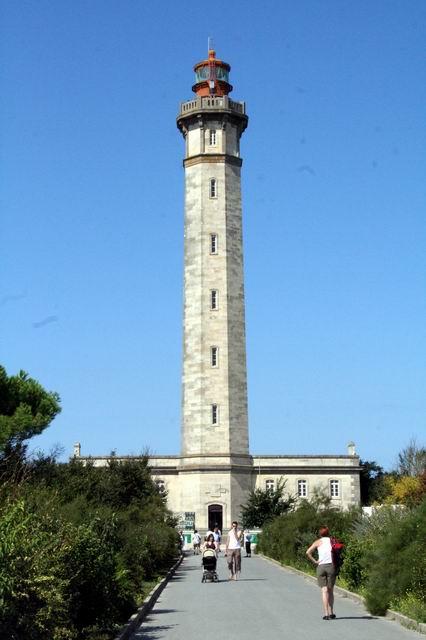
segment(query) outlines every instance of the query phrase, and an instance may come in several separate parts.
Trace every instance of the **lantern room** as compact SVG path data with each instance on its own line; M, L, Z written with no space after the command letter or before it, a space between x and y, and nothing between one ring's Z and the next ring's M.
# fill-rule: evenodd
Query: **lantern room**
M207 96L212 95L219 96L228 95L233 87L229 83L229 77L230 65L216 58L216 54L213 49L209 49L208 54L208 59L198 63L194 67L196 82L191 89L199 96Z

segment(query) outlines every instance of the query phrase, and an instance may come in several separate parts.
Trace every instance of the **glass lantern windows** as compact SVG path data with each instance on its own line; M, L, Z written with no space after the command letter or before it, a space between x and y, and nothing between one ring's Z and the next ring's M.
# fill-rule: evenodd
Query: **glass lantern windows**
M210 68L208 64L197 68L195 75L196 83L209 81L211 79L211 75ZM229 72L226 68L216 65L212 71L215 76L217 80L223 81L229 83Z

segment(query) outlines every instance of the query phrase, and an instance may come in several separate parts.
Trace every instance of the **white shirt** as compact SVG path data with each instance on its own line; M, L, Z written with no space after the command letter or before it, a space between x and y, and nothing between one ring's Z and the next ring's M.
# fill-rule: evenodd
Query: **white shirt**
M201 542L201 537L199 533L195 533L193 537L193 542L196 544L200 544Z
M241 545L240 541L242 533L240 529L231 529L228 533L228 535L227 548L231 550L236 549L240 549Z
M318 559L319 565L328 564L332 564L331 542L329 537L323 537L320 544L317 549L318 551Z

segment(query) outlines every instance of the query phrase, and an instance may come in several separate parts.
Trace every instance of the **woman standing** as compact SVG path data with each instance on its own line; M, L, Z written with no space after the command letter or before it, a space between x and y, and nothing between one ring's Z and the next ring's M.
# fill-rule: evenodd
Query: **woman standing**
M311 546L307 549L306 553L308 557L317 567L317 580L322 592L322 600L324 611L323 620L336 619L333 609L334 601L334 594L333 590L335 585L336 575L335 569L332 558L332 549L328 526L322 526L319 530L319 539L315 540ZM318 556L318 560L314 558L312 554L317 549Z

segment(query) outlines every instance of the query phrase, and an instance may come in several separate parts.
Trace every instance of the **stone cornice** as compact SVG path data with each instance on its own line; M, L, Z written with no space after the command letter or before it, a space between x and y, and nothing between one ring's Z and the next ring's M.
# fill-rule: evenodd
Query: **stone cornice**
M302 465L298 466L260 466L254 465L253 470L253 474L258 475L299 475L302 473L306 474L327 475L337 474L346 475L351 475L354 473L359 473L362 469L362 467L356 466L350 466L352 467L331 465L326 467Z
M253 474L253 469L251 465L232 465L228 464L206 465L195 465L187 465L179 467L177 473L181 474L190 473L212 473L210 472L218 473L229 472L236 473Z
M238 157L226 154L199 154L201 155L192 156L183 160L183 165L185 168L191 166L203 163L222 163L240 167L242 166L242 159Z

